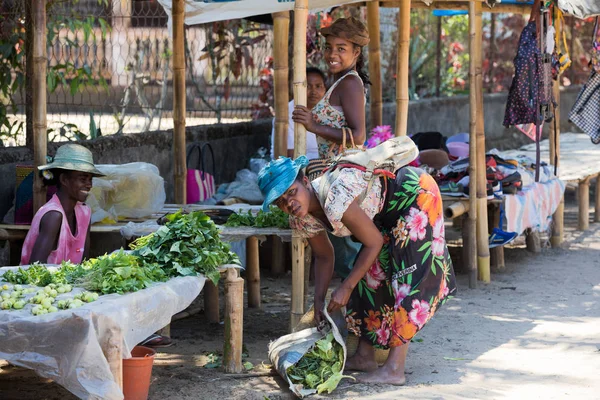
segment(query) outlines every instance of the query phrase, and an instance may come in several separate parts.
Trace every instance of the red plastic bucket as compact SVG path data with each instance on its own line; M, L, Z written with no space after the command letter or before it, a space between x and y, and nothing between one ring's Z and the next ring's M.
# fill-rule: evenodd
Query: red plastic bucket
M152 368L156 351L150 348L142 346L135 346L131 353L132 357L128 359L123 359L123 392L125 400L145 400L148 398L149 388L151 381Z

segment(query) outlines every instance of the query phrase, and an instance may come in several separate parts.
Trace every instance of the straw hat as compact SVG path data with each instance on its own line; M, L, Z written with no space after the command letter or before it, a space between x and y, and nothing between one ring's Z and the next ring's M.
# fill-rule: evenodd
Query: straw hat
M320 33L325 37L330 35L350 41L350 42L362 47L367 45L370 40L368 31L363 23L354 17L348 18L338 18L333 24L328 27L321 29Z
M53 159L49 164L43 165L38 167L39 170L44 171L54 169L77 171L89 173L97 177L106 176L96 168L93 162L93 154L86 148L77 144L66 144L60 147L59 147Z
M265 198L262 208L265 212L269 210L269 206L288 190L294 182L300 169L308 166L308 159L304 156L300 156L296 160L286 157L281 157L268 163L258 174L258 184L261 191Z

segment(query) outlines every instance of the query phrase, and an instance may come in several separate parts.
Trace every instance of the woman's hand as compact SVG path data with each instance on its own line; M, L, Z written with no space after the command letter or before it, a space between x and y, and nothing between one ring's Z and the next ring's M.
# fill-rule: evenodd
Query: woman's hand
M330 313L338 310L347 305L351 295L353 289L349 287L342 283L339 287L334 290L332 294L331 299L328 305L328 312Z
M324 308L324 303L323 299L320 299L315 296L313 309L314 311L314 320L317 326L325 319L323 312Z
M313 131L316 124L311 110L304 106L296 106L292 114L292 118L294 122L302 124L306 129L308 131Z

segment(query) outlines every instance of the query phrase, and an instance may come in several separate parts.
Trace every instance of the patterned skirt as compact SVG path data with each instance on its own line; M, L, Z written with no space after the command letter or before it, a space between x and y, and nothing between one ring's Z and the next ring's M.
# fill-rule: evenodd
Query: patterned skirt
M440 306L456 293L456 282L451 260L446 246L442 208L442 199L437 184L431 176L418 168L404 167L397 171L395 180L387 183L386 199L382 210L374 219L384 238L384 244L377 259L353 291L347 310L346 320L350 332L370 342L374 347L384 349L399 346L410 341L433 316Z

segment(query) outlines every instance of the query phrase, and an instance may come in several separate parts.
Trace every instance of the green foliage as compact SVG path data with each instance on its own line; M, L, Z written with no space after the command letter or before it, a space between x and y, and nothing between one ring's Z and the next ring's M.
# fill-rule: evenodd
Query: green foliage
M152 234L139 238L131 244L134 254L142 259L145 265L159 264L168 276L186 276L203 274L214 283L218 282L220 275L218 268L222 265L231 263L240 264L239 260L236 254L230 251L229 244L222 242L219 236L219 230L212 220L205 214L201 212L193 212L186 215L179 211L166 217L168 222Z
M303 386L305 388L316 389L319 394L324 392L331 393L337 386L343 377L355 379L350 376L344 376L342 373L342 366L344 359L343 347L335 340L332 332L329 332L325 337L316 342L314 346L294 365L288 368L286 372L292 383Z
M276 227L282 229L289 229L289 216L277 207L275 206L270 206L269 212L259 211L256 216L249 209L246 213L242 212L231 214L228 219L225 225L231 227L246 226L260 228Z

